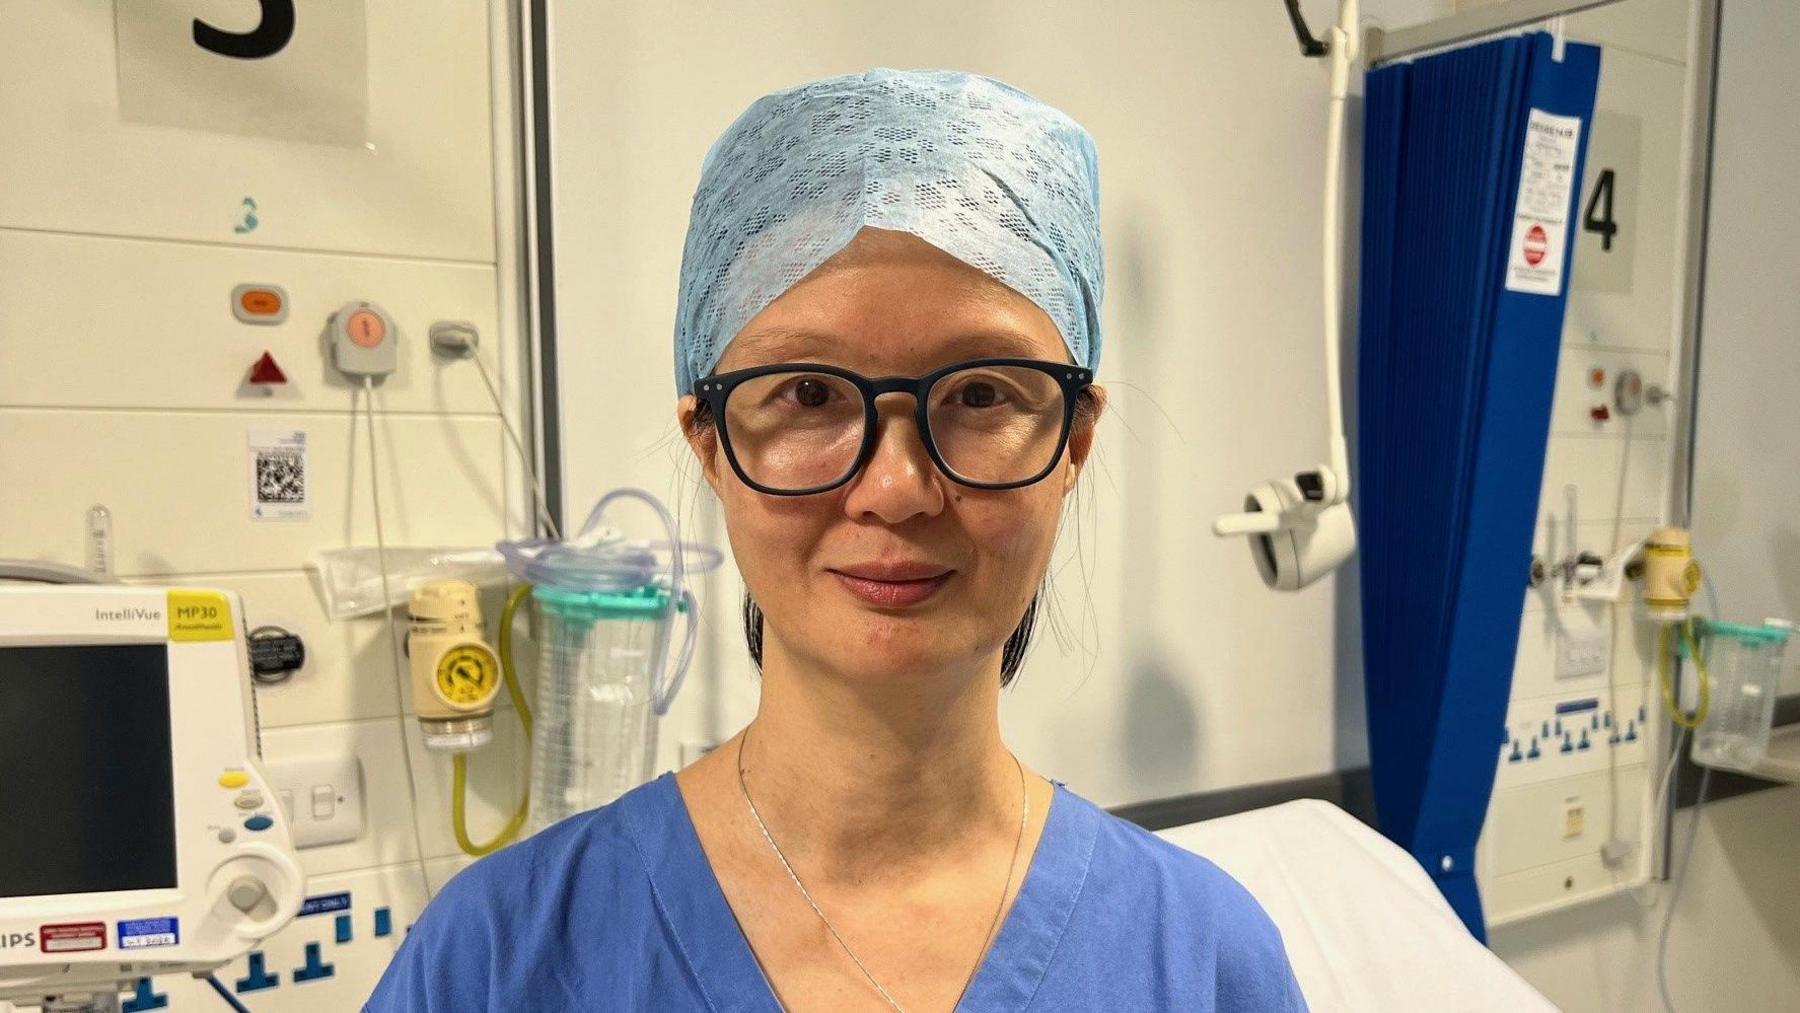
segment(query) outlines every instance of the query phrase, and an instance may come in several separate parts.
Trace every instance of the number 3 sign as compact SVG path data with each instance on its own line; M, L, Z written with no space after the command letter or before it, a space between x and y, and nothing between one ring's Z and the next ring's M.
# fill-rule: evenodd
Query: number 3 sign
M281 51L292 38L295 26L295 14L292 0L261 0L261 21L250 32L238 33L223 31L196 18L192 25L194 42L202 48L224 56L246 59L260 59L270 57Z
M360 145L366 140L368 97L367 45L363 0L332 0L328 3L296 4L295 0L115 0L120 115L125 121L334 145Z

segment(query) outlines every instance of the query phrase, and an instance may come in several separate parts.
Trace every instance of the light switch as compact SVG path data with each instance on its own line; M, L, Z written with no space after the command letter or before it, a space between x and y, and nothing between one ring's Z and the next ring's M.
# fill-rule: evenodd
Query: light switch
M363 836L365 828L363 776L360 762L355 755L265 758L262 766L288 817L288 826L295 847L302 849L356 840Z

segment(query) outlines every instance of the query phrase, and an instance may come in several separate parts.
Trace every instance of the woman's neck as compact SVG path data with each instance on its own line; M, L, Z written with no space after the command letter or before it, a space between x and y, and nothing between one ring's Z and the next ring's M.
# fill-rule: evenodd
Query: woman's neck
M920 865L937 865L988 845L996 834L1013 841L1020 814L1020 771L1000 738L997 719L999 675L997 658L970 671L930 673L901 685L856 683L837 673L822 671L789 653L772 636L765 644L763 688L757 716L741 740L743 776L756 805L789 855L831 880L868 884L871 880L912 875Z

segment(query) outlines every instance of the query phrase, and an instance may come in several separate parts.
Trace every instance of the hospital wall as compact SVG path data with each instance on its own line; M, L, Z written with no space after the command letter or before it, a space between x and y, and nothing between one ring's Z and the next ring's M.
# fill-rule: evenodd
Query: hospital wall
M328 911L304 916L218 975L256 1011L356 1009L432 891L465 861L449 833L449 758L424 751L382 622L330 622L305 564L313 550L374 543L367 432L355 383L331 369L322 337L328 315L353 299L377 302L398 326L398 372L379 383L373 402L386 535L392 545L484 545L520 529L522 478L507 457L499 418L472 364L433 359L424 336L434 320L470 320L482 331L481 353L510 392L518 390L520 350L512 84L505 58L490 70L490 51L510 52L505 5L398 0L313 7L280 60L240 62L221 71L188 41L191 18L239 31L257 7L224 0L172 4L8 4L0 9L0 402L0 555L83 565L89 507L111 512L113 572L127 581L219 586L241 594L246 626L276 625L301 636L309 659L284 682L255 688L264 767L315 758L355 760L350 782L331 786L366 818L358 838L299 852L311 896L331 899ZM500 715L497 743L472 766L471 819L482 837L512 809L519 777L511 717ZM270 433L305 433L303 504L263 504L253 484L255 447ZM213 1010L223 1006L201 983L173 975L147 985L127 1009ZM281 286L288 302L285 322L258 326L233 317L232 290L242 282ZM286 384L263 388L247 382L251 364L267 351L286 374ZM259 505L301 516L259 520Z
M1002 708L1007 737L1029 763L1108 805L1321 773L1366 763L1355 568L1298 596L1264 590L1241 543L1214 540L1207 526L1254 482L1318 457L1325 428L1317 347L1317 184L1322 144L1321 68L1293 57L1287 26L1260 4L1136 6L1129 14L1090 4L1042 4L1023 20L1016 5L766 5L752 12L684 4L651 12L563 2L554 6L558 295L566 508L577 517L606 487L635 483L677 499L692 530L722 540L719 518L674 428L669 343L684 221L703 150L754 96L804 79L876 65L966 67L1005 78L1067 110L1097 136L1109 279L1100 378L1113 396L1098 455L1070 512L1053 581L1065 637L1043 636ZM1580 547L1606 552L1616 518L1630 543L1660 521L1673 447L1660 418L1593 420L1589 369L1638 369L1649 382L1667 383L1678 345L1689 9L1685 0L1627 0L1616 8L1571 18L1570 37L1604 44L1607 146L1633 154L1632 264L1581 249L1565 344L1535 548L1553 562L1568 545L1566 485L1577 485ZM1597 847L1560 853L1559 804L1502 812L1536 842L1500 911L1545 910L1497 932L1496 947L1549 995L1572 1010L1640 1009L1650 998L1644 915L1614 882L1571 900L1560 885L1573 869L1604 879ZM1681 1008L1748 1009L1792 986L1793 932L1770 919L1708 831L1670 948L1675 966L1744 968ZM695 672L664 726L661 763L671 768L732 733L754 713L756 690L736 617L741 583L729 569L707 583L706 638ZM1557 680L1551 606L1522 587L1518 708L1598 693L1608 679ZM1777 793L1723 803L1706 818L1748 849L1765 848L1789 826ZM1633 715L1653 672L1649 641L1626 620L1611 662ZM1366 4L1366 15L1393 28L1449 13L1453 3ZM1623 765L1624 797L1643 798L1654 743L1644 742ZM1589 819L1598 826L1609 798L1585 783ZM1659 835L1648 815L1625 834L1641 845ZM1316 24L1330 5L1308 4Z
M1353 572L1293 596L1265 590L1244 541L1214 538L1211 518L1239 508L1252 485L1321 460L1326 451L1319 280L1326 81L1322 63L1299 58L1284 12L1261 1L1138 4L970 2L603 5L568 1L552 4L559 375L566 509L576 518L608 487L637 484L679 502L691 531L723 543L715 506L675 428L671 336L684 230L703 152L755 96L812 78L876 66L961 68L1000 77L1065 110L1095 135L1101 166L1101 215L1108 272L1099 378L1110 394L1097 452L1068 508L1049 596L1049 622L1001 707L1005 734L1026 762L1107 806L1307 775L1366 763ZM733 734L754 712L757 688L737 615L742 582L729 568L704 586L706 641L661 734L665 767ZM1397 27L1430 18L1443 4L1381 0L1364 6L1371 19ZM1334 5L1309 3L1316 24Z
M1366 763L1355 569L1297 596L1264 591L1242 543L1216 541L1207 529L1250 485L1322 455L1317 183L1323 148L1323 68L1298 58L1281 10L1258 0L1140 5L1125 13L1098 3L599 4L554 0L551 10L557 292L565 514L578 519L605 489L636 484L678 501L693 530L722 540L718 517L673 429L670 333L686 210L705 147L754 96L807 78L873 66L954 66L998 75L1068 110L1098 138L1110 285L1100 377L1113 396L1099 451L1065 526L1052 621L1003 707L1007 735L1026 761L1106 805L1313 774ZM376 397L388 537L394 544L483 544L521 525L523 484L477 376L426 354L422 331L433 319L474 319L509 394L521 389L511 107L503 10L422 18L422 0L368 4L366 138L341 149L268 140L243 123L205 131L126 120L114 93L113 21L103 7L0 13L0 136L31 140L0 149L0 553L80 563L86 507L112 509L119 571L133 580L218 583L243 593L247 619L301 632L312 658L290 683L256 690L267 757L356 756L369 825L359 841L301 852L316 895L352 894L349 940L330 917L303 917L225 979L275 983L244 995L257 1011L350 1008L368 989L426 896L466 861L449 837L448 766L420 748L377 621L327 622L303 561L312 550L371 541L368 466L351 388L325 365L318 338L325 314L353 298L381 301L402 328L403 367ZM1794 824L1791 790L1710 805L1671 949L1683 1009L1779 1008L1770 998L1800 994L1800 930L1778 902L1797 885L1778 848ZM1569 1010L1644 1009L1657 918L1626 894L1500 929L1495 948ZM663 767L731 734L753 713L756 687L736 620L737 577L710 577L700 659L661 735ZM252 430L306 430L314 497L306 521L253 522L246 485ZM496 744L472 763L471 832L488 836L512 807L521 751L503 712ZM1622 442L1583 430L1582 402L1563 399L1551 462L1608 490ZM281 282L293 300L288 324L251 329L223 313L238 281ZM1370 0L1365 15L1395 28L1449 12L1450 0ZM247 364L267 347L289 372L290 385L268 396L241 384ZM1666 370L1669 345L1606 342L1605 355ZM215 1007L190 981L156 982L175 1010ZM1654 519L1654 483L1633 489L1632 524ZM1609 497L1584 493L1584 522L1606 529ZM1623 40L1639 62L1679 58L1655 42ZM228 0L195 0L195 12L227 23ZM255 195L261 220L246 233L241 197ZM1652 462L1666 443L1633 443ZM1766 355L1793 357L1771 333ZM1315 26L1331 5L1307 0Z
M1533 550L1546 569L1579 557L1615 558L1660 526L1674 483L1675 413L1665 407L1628 412L1614 392L1634 372L1642 383L1674 389L1686 307L1684 233L1691 209L1687 200L1690 6L1687 0L1627 0L1568 18L1569 38L1602 46L1602 66L1577 202L1579 212ZM1496 745L1497 774L1476 862L1488 924L1502 925L1632 889L1653 874L1659 825L1648 795L1666 745L1653 694L1656 654L1653 626L1637 620L1634 603L1581 600L1563 593L1567 579L1554 574L1524 595L1504 741ZM1613 839L1631 848L1623 860L1609 862L1604 848ZM1570 662L1584 643L1599 656L1598 664Z
M1800 317L1800 243L1800 189L1792 170L1800 160L1800 129L1789 110L1795 78L1789 55L1800 42L1800 7L1729 0L1722 5L1698 388L1693 523L1696 556L1711 576L1725 619L1754 623L1765 617L1800 617L1800 545L1791 505L1800 491L1792 462L1800 457L1800 415L1790 391L1800 372L1794 353L1792 320ZM1694 851L1670 928L1667 966L1675 1008L1686 1011L1787 1010L1800 1007L1800 869L1793 860L1793 836L1800 823L1800 788L1784 787L1705 804ZM1565 1010L1599 1011L1661 1009L1654 980L1656 949L1669 902L1667 890L1632 892L1499 928L1490 939L1495 950ZM1686 809L1675 820L1673 839L1684 849L1694 818ZM1790 651L1783 691L1799 690L1800 665Z

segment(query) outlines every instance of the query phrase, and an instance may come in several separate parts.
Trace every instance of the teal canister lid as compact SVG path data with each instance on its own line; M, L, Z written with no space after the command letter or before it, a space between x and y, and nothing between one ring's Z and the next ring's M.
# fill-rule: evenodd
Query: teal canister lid
M604 619L658 619L668 611L671 597L667 590L654 584L626 590L608 591L583 591L545 585L534 585L531 595L544 614L580 622L592 622Z

